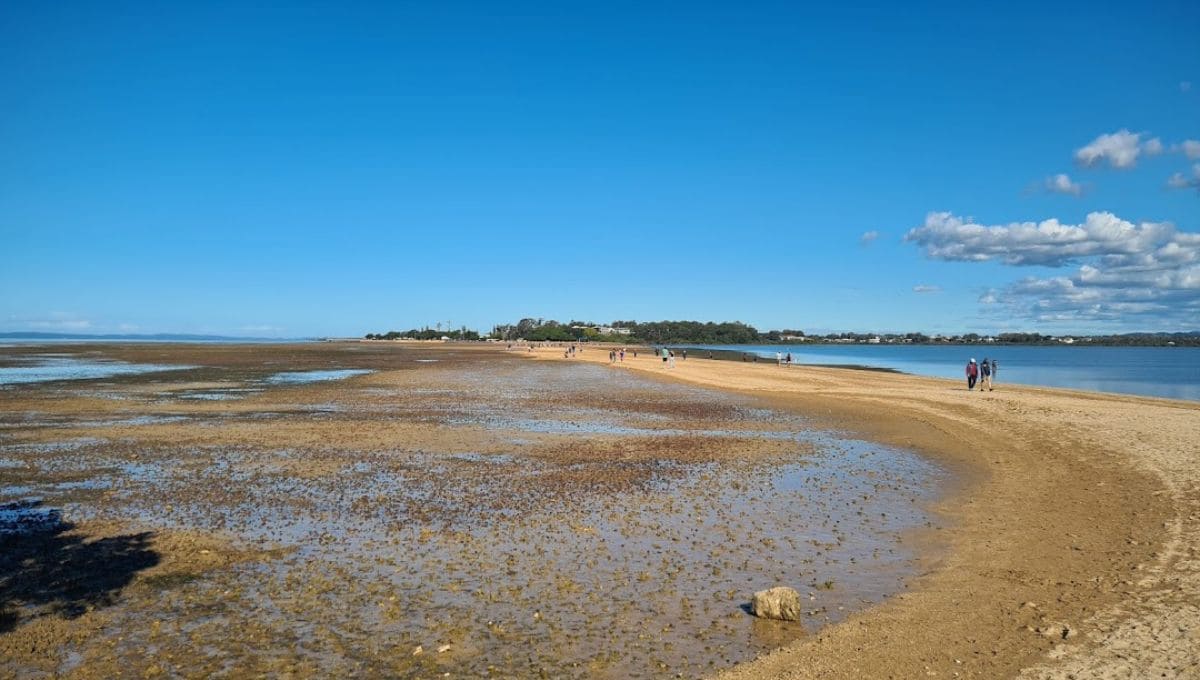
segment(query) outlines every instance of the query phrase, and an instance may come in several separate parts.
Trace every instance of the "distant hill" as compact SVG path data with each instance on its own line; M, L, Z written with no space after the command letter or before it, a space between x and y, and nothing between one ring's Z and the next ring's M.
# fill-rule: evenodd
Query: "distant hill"
M310 338L275 338L232 336L193 334L86 334L43 332L0 332L0 339L11 340L97 340L120 341L175 342L275 342L306 341Z

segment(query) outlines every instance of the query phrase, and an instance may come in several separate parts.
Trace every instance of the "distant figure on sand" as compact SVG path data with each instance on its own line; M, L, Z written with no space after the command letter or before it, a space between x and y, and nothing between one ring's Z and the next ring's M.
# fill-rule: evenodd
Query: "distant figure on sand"
M969 390L973 390L975 386L978 376L978 366L975 359L972 357L966 367L966 375L968 387Z
M790 367L792 365L793 361L792 355L789 351L786 355L785 360L785 364Z
M661 357L664 367L666 367L668 363L669 357L669 350L665 347L661 349Z
M986 357L985 357L980 367L981 378L980 381L980 391L982 392L985 387L990 391L992 391L992 376L993 370L992 365Z
M675 368L675 355L673 351L669 351L668 368Z
M782 365L783 363L783 357L782 353L778 352L776 352L776 357L777 365Z

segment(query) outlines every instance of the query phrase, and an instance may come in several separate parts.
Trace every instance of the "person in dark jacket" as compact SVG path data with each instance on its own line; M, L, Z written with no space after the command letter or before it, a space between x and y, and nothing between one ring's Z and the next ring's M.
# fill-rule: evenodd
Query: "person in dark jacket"
M966 375L968 387L969 390L973 390L975 386L978 376L978 366L974 358L971 358L966 367Z

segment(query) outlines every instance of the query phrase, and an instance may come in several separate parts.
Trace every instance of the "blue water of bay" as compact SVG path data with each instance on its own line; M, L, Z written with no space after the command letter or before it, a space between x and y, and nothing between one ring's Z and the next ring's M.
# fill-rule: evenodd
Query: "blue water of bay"
M695 345L695 350L713 349L740 351L774 360L776 352L791 353L795 363L823 365L856 365L892 369L917 375L965 380L964 368L970 358L981 361L985 358L999 360L997 387L1011 383L1200 401L1200 347L1124 347L1061 345L1054 346L1032 345L802 345ZM703 356L698 350L692 356Z

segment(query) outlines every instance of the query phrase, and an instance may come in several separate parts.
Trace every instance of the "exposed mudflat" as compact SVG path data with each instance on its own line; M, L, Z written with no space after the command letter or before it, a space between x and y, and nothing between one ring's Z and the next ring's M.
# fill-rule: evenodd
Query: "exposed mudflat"
M516 352L388 343L317 343L301 345L71 345L2 348L0 363L40 377L0 387L0 673L22 677L250 673L640 677L705 675L797 641L901 591L928 565L945 522L928 508L949 475L911 450L832 432L785 404L704 387L663 381L580 361L539 362ZM753 591L777 585L795 586L807 601L804 622L784 623L757 620L745 611Z

